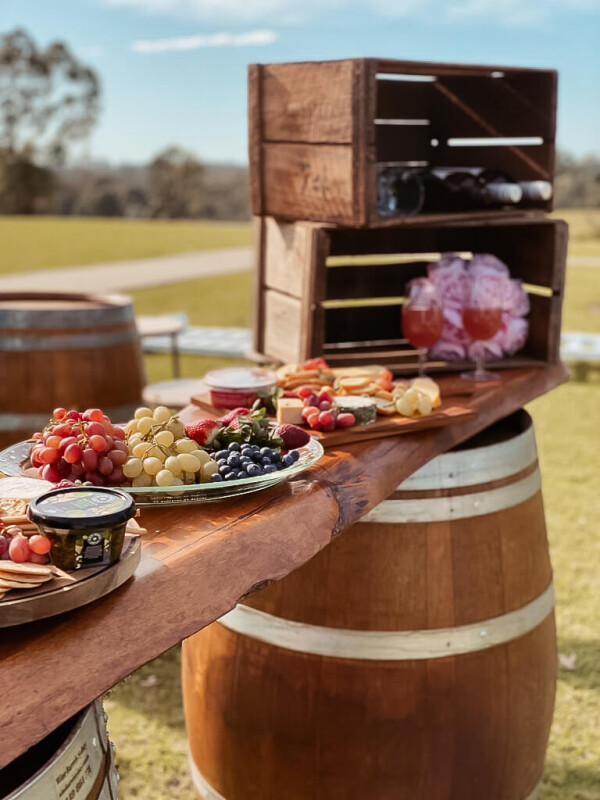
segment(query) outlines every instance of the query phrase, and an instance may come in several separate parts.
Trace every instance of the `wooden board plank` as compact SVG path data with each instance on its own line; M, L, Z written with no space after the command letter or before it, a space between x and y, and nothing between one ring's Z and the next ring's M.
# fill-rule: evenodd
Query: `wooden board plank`
M271 64L262 66L262 124L264 141L319 143L350 143L352 139L352 85L353 63L350 59L337 62L324 62L297 64Z
M282 293L270 290L266 290L264 294L264 354L271 358L294 362L302 357L303 342L302 319L302 301Z
M263 187L264 213L285 219L327 220L351 224L354 220L353 157L351 145L334 145L264 143L263 148Z
M263 243L263 282L265 286L300 298L304 297L308 286L308 273L310 269L310 251L312 230L308 226L296 225L292 223L280 223L271 217L267 217L264 221L261 239Z
M543 369L506 372L500 385L479 390L473 402L479 418L463 424L349 446L325 456L321 465L293 481L261 493L217 504L143 510L141 520L149 535L144 536L142 561L132 581L98 602L67 615L7 631L0 641L0 666L5 685L24 687L22 691L5 693L0 709L0 728L3 744L0 753L1 768L133 670L227 612L241 598L286 575L309 560L342 531L393 492L397 485L430 459L471 436L567 379L567 372L562 364ZM190 420L200 411L189 407L183 417ZM39 681L39 675L52 675L52 681Z

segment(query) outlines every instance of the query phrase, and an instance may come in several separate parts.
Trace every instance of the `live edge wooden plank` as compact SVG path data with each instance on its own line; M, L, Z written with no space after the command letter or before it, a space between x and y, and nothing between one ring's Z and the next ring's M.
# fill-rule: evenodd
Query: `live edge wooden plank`
M479 417L470 422L396 438L372 441L328 452L321 465L294 480L264 492L215 505L192 505L143 511L142 520L149 533L144 542L142 561L133 580L102 600L65 615L0 632L0 681L4 688L0 712L0 767L4 766L92 700L146 662L229 611L237 601L300 567L357 519L390 494L398 484L427 461L568 379L565 366L558 364L544 368L506 371L499 385L482 387L473 398ZM187 407L187 416L201 413L194 407Z

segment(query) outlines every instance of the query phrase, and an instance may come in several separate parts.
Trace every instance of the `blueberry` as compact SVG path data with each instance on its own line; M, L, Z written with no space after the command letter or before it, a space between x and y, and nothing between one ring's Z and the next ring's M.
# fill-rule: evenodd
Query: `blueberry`
M216 459L219 467L227 465L227 460L226 458L222 458L220 459Z
M213 473L210 477L209 481L212 482L221 482L223 481L223 477L221 474L217 473Z
M228 446L228 450L232 452L239 452L241 449L241 445L237 442L231 442Z
M284 467L288 467L292 465L295 461L290 452L283 457L282 462Z
M268 474L273 473L277 471L277 467L272 464L268 464L264 466L263 470L263 474Z
M242 456L251 457L253 453L252 447L248 445L247 445L243 447L242 446L241 453Z
M260 447L257 445L252 445L252 449L254 453L259 453L260 451Z
M281 455L279 451L274 451L272 456L271 457L272 463L277 463L281 461Z
M228 459L227 458L229 454L227 450L221 450L216 453L215 453L213 457L217 462L224 459Z
M250 463L251 463L251 459L249 457L243 456L242 456L240 460L240 467L243 467Z
M300 456L299 452L296 450L291 450L289 454L292 458L294 462L297 462L299 460Z
M254 477L258 476L263 473L262 472L261 468L256 464L249 464L246 470L249 477Z
M226 464L225 464L219 467L219 473L223 476L225 476L232 472L232 467Z
M282 470L284 468L284 464L280 461L275 465L278 471Z
M241 461L240 455L234 451L227 460L228 465L234 468L239 468Z
M262 447L259 452L262 457L267 457L270 459L272 458L273 452L271 448L269 447Z
M271 465L272 463L272 461L270 457L265 456L260 459L260 463L264 466Z
M225 476L224 480L227 481L233 480L237 479L237 474L233 472L231 472Z

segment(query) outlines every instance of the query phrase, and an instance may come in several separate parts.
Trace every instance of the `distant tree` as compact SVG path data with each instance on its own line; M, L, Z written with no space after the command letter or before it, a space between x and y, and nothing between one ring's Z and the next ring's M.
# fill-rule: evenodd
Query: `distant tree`
M171 146L155 157L149 166L148 173L149 192L154 216L172 218L198 217L202 215L205 202L204 168L194 155L177 146Z
M559 208L576 207L600 207L600 159L592 155L577 158L570 154L563 152L559 152L557 157L555 183L555 200L554 205Z
M43 197L48 190L52 178L47 168L63 164L70 144L88 135L96 121L99 109L99 81L94 71L80 62L63 42L54 42L44 49L39 48L29 34L20 28L0 37L0 180L5 198L3 205L13 202L12 212L21 213L32 213L37 197ZM28 170L29 180L22 183L23 172Z

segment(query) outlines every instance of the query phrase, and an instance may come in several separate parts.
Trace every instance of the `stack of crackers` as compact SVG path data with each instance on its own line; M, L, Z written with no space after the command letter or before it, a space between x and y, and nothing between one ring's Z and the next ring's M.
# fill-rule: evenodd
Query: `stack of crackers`
M40 585L50 580L55 576L51 565L44 565L29 563L16 563L9 560L0 560L0 601L8 591L15 589L25 589L30 590L38 588Z

